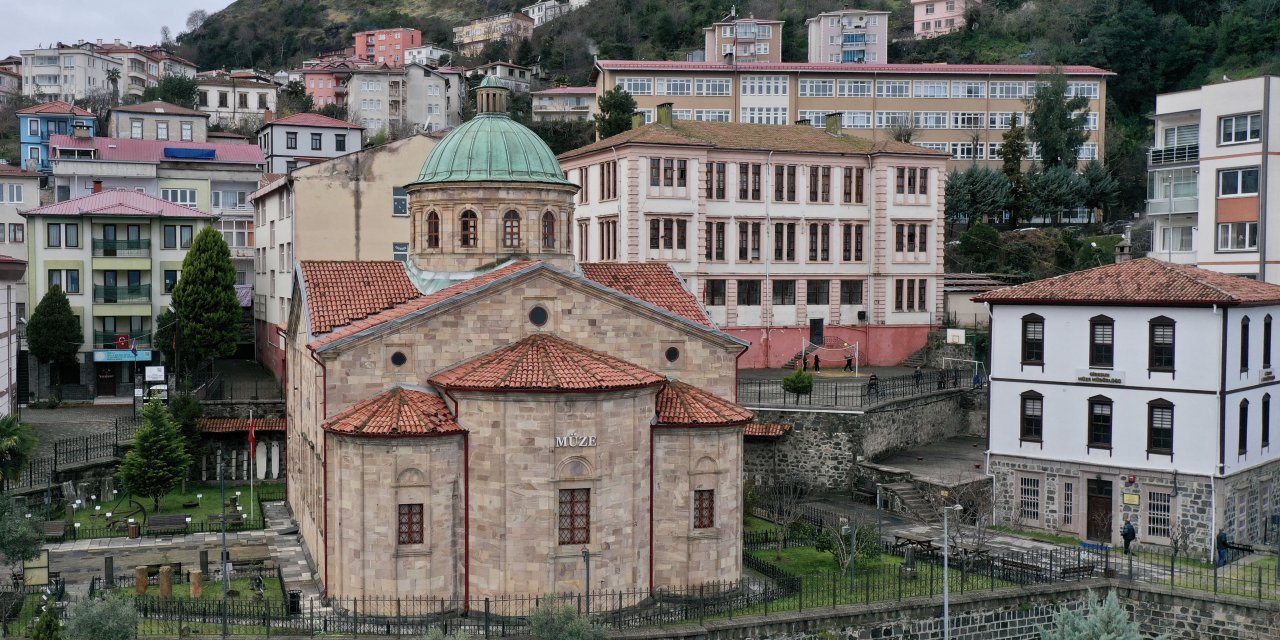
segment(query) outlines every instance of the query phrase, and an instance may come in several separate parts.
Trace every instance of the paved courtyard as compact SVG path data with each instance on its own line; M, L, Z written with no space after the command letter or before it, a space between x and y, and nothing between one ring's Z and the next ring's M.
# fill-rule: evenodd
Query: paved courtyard
M40 443L33 457L53 456L53 443L58 440L77 438L111 432L116 418L133 416L133 409L129 404L123 405L64 405L54 409L49 409L26 407L21 410L21 420L31 425Z

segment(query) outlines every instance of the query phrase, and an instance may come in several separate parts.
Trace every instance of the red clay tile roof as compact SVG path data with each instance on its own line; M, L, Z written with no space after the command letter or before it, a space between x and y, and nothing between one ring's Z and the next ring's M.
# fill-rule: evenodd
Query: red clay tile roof
M243 432L247 434L249 430L249 420L245 418L205 418L200 421L201 430L206 433L232 433ZM255 432L283 432L287 430L287 422L285 418L255 418L253 422Z
M50 148L95 149L96 161L159 162L166 159L165 148L214 150L216 156L212 159L187 159L183 162L264 164L265 159L261 150L256 144L200 142L187 142L167 140L148 140L98 137L90 138L78 138L61 134L50 136ZM55 160L75 160L54 157Z
M40 178L44 175L39 172L26 170L17 165L4 164L0 164L0 176L25 177Z
M721 398L709 392L685 383L673 380L668 383L657 396L657 424L664 426L733 426L747 423L755 416L752 412L733 402Z
M539 264L537 261L521 261L466 280L431 294L423 296L414 288L414 296L364 313L358 313L365 308L344 303L333 305L335 309L331 317L338 320L345 316L345 320L328 322L317 324L315 311L312 312L312 335L333 331L314 340L309 346L317 348L356 334L385 322L403 317L499 279L509 276ZM309 298L314 290L326 289L325 297L359 300L365 293L361 290L367 287L344 277L329 279L327 283L315 286L303 271ZM336 262L334 269L342 269L341 265L364 265L370 262ZM393 297L380 292L373 301L389 302ZM386 277L408 279L400 263L394 262L400 269L400 275ZM397 293L408 293L407 289L401 290L397 289ZM318 331L317 326L324 328Z
M381 394L352 406L326 421L323 426L326 431L346 435L374 437L401 437L451 435L464 433L465 429L458 424L441 398L435 394L425 391L395 387Z
M91 215L100 216L107 215L140 216L170 218L211 218L212 214L170 202L164 199L130 189L108 189L103 191L23 211L23 215L31 216L36 215L72 216Z
M1280 303L1280 286L1185 265L1173 264L1150 258L1141 258L991 291L972 298L976 302L1027 304L1087 304L1196 306Z
M322 127L352 129L363 129L363 126L315 113L300 113L268 122L263 126L280 125Z
M895 141L878 141L847 133L837 136L827 133L825 129L812 127L808 124L790 125L771 125L675 120L670 127L657 123L641 126L559 155L560 160L568 159L626 144L667 145L705 147L730 150L766 151L783 151L801 153L846 154L895 153L947 157L947 153Z
M717 61L646 61L624 60L596 60L597 69L613 70L664 71L686 71L799 72L844 73L870 76L874 74L1003 74L1036 75L1055 72L1055 67L1044 65L981 64L883 64L791 63L741 63L730 66ZM1084 75L1113 76L1114 72L1091 66L1069 65L1061 68L1061 72L1067 75Z
M34 114L45 114L68 115L83 116L94 117L93 113L82 108L74 106L64 101L50 101L22 109L15 113L23 115Z
M662 263L593 263L579 265L588 279L703 325L715 327L700 302L685 287L682 280L669 265Z
M419 297L421 293L409 278L402 263L398 261L300 261L312 333L321 334L405 302Z
M156 100L132 105L125 105L114 107L114 111L133 113L156 114L167 114L196 116L208 118L210 114L162 101Z
M665 378L658 374L607 354L586 348L551 334L537 333L515 343L469 360L431 377L430 382L438 387L457 390L499 390L561 392L635 389L664 383Z
M744 429L744 437L772 438L778 438L787 434L792 428L792 424L782 423L767 423L751 422Z

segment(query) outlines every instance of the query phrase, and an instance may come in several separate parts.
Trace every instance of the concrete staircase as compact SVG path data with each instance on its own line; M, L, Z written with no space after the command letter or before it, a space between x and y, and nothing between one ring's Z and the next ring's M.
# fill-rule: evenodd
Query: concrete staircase
M932 508L914 484L907 482L897 482L882 485L882 489L887 491L901 503L902 510L907 515L925 523L933 523L937 518Z
M923 367L926 362L925 356L923 354L923 349L912 354L901 363L901 366L906 367Z

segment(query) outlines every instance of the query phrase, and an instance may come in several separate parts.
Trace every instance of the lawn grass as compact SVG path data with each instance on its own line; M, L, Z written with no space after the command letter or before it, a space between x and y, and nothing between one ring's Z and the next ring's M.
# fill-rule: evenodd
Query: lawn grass
M188 483L185 491L181 490L170 493L160 500L160 510L153 513L153 501L149 498L121 498L100 502L78 509L73 522L81 523L81 531L77 535L81 538L107 534L103 529L107 527L107 512L112 514L111 520L116 521L130 516L141 523L143 515L136 512L140 504L148 516L185 514L191 517L191 525L208 525L209 516L222 513L219 486L216 484ZM243 513L247 523L250 515L249 489L246 485L227 488L228 501L235 496L235 491L240 491L239 504L244 508ZM255 519L261 517L260 509L255 504L252 510ZM200 502L198 507L183 507L186 502ZM228 506L228 513L235 513L235 509ZM122 526L117 535L124 535Z
M283 603L281 585L279 579L272 577L264 577L264 601L274 603ZM254 597L251 585L251 578L234 578L231 582L230 588L239 592L239 596L232 596L232 600L248 600ZM204 587L200 600L205 601L215 601L224 599L221 581L205 581ZM174 583L173 588L173 599L190 599L190 583ZM133 586L129 585L110 591L111 597L120 598L133 598L136 594ZM147 596L159 596L159 587L154 585L148 588Z
M744 533L773 532L780 528L775 523L753 516L747 516L744 522Z

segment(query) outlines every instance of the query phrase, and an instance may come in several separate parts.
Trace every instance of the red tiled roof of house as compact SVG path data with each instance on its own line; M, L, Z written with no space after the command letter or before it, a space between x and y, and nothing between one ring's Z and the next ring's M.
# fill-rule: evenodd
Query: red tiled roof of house
M351 129L363 129L363 126L315 113L299 113L265 123L264 126L277 125L320 127Z
M561 160L568 159L626 144L669 145L766 152L781 151L800 153L848 154L893 153L946 157L946 153L892 140L878 141L847 133L836 136L827 133L825 129L807 125L773 125L675 120L670 127L654 122L558 155Z
M346 317L346 321L322 323L323 331L317 330L316 315L312 311L312 334L318 334L333 330L313 340L310 347L317 348L356 334L388 321L408 315L494 281L514 274L537 265L538 261L520 261L461 282L428 295L422 295L414 288L414 297L384 306L374 312L357 315L349 311L361 312L363 307L337 304L334 318ZM347 278L331 279L326 284L316 287L305 277L309 301L312 289L327 289L325 296L336 295L340 297L359 299L363 294L361 285ZM340 265L350 264L363 265L369 262L342 262L329 264ZM387 276L407 279L403 266L396 262L401 270L400 276ZM373 301L393 299L380 294Z
M97 216L110 215L158 217L167 218L211 218L212 214L184 206L141 192L130 189L108 189L103 191L31 209L21 212L24 216L72 216L93 215Z
M657 396L657 424L664 426L731 426L748 423L754 416L752 412L731 401L726 400L706 391L685 383L673 380L668 383Z
M703 325L715 327L702 305L685 287L681 279L669 265L662 263L593 263L579 265L588 279Z
M1196 306L1280 303L1280 286L1238 276L1147 258L1142 258L1066 274L1020 285L993 290L972 298L976 302L1023 304L1063 304Z
M4 164L0 164L0 176L25 177L39 178L44 175L35 171L26 170L17 165Z
M123 105L115 107L114 111L131 113L188 115L208 118L210 114L158 100L131 105Z
M592 350L551 334L537 333L515 343L469 360L431 377L429 382L439 387L455 390L496 390L556 392L618 390L639 388L661 384L666 378L654 372L604 353Z
M648 61L626 60L596 60L596 69L611 70L716 71L729 72L737 71L746 72L806 72L870 74L1004 74L1037 75L1055 72L1056 68L1048 65L985 64L958 64L936 63L914 64L858 64L854 65L834 63L741 63L729 65L716 61ZM1065 75L1086 75L1113 76L1114 72L1092 66L1070 65L1059 68Z
M792 424L782 423L767 423L751 422L744 429L744 437L771 438L778 438L787 434L792 428Z
M203 418L200 422L200 429L206 433L226 433L249 432L250 420L246 418ZM255 432L285 432L287 428L287 420L283 418L254 418L253 423Z
M310 317L311 333L322 334L418 297L422 294L409 278L402 263L398 261L300 261Z
M381 437L432 436L461 434L466 430L458 424L441 397L426 391L396 387L371 398L358 403L327 420L323 426L326 431L345 435Z
M167 158L189 162L203 162L261 164L266 163L262 151L256 144L218 143L208 142L188 142L168 140L149 140L105 137L77 138L69 135L55 134L50 137L50 147L56 149L92 149L96 151L94 159L99 161L158 162L166 160L165 150L169 148L213 150L216 156L211 159L189 159ZM55 157L54 160L69 160Z
M93 113L85 109L74 106L64 101L50 101L25 108L15 112L22 115L35 114L52 114L83 116L94 117Z

